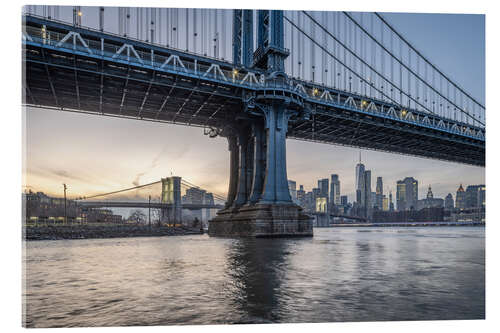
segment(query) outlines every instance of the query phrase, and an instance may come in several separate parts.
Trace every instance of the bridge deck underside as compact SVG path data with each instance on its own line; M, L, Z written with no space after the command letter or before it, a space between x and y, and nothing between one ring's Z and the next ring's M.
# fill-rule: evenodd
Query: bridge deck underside
M228 121L234 121L235 115L243 109L242 88L231 84L226 84L180 74L172 74L106 60L91 58L72 53L27 45L25 49L25 76L24 102L29 105L65 110L172 123L194 126L218 127ZM485 146L483 141L385 117L356 112L347 109L328 107L319 105L311 119L290 122L288 136L295 139L365 148L481 166L485 165Z
M73 111L89 112L113 116L127 117L195 126L216 126L233 115L235 109L241 109L241 92L215 83L200 80L144 70L121 64L82 58L66 53L51 52L41 49L28 49L26 53L26 89L25 101L29 104Z
M338 109L336 110L322 111L315 114L312 121L301 121L291 125L288 137L296 139L355 147L361 147L370 149L456 162L474 165L485 165L485 146L476 140L459 138L452 134L444 133L391 119L381 119L368 115L354 115L348 111Z

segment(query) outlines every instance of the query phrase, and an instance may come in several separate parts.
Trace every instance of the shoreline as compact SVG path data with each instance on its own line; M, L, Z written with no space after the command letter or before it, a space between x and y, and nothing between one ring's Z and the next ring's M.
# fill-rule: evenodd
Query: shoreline
M356 223L350 224L333 224L329 226L319 227L314 228L332 228L353 227L458 227L481 226L485 226L485 223L476 222L466 223L455 222L445 223L434 222L424 223L415 223L410 222L406 223L372 223L354 224Z
M178 227L172 227L152 225L133 225L120 224L116 225L59 225L55 226L51 225L39 226L23 226L22 239L26 241L49 240L84 239L126 238L127 237L147 237L170 236L197 235L203 234L203 231L198 228Z

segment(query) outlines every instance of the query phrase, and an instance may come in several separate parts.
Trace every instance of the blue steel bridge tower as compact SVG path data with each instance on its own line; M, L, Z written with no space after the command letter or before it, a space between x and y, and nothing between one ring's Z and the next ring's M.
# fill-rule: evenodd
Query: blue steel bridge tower
M226 123L218 134L227 138L230 152L230 177L227 204L209 224L209 236L254 236L258 237L281 236L313 236L312 218L302 212L301 208L292 201L288 187L286 164L286 140L288 123L291 119L308 118L307 106L300 97L290 91L287 75L284 70L284 61L289 54L288 50L284 48L284 32L283 11L275 10L257 10L257 48L253 51L253 10L234 10L233 45L234 65L257 69L262 72L260 79L263 84L262 88L256 91L246 93L242 109L237 112L233 121Z

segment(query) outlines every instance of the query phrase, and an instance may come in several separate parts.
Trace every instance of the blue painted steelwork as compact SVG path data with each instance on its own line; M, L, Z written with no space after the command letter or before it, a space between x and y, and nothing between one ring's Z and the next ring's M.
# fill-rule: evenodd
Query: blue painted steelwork
M242 22L243 26L242 31L242 65L247 68L251 67L253 59L254 45L253 46L254 41L253 34L253 10L249 10L245 9L247 10L243 10L243 15Z
M294 112L288 125L287 136L295 139L346 145L413 155L477 165L484 165L485 132L483 128L412 109L404 109L398 105L352 93L270 73L265 68L241 66L237 68L231 63L157 45L28 15L24 17L23 45L27 78L25 83L26 105L57 108L66 110L214 128L222 127L241 110L249 110L269 99L286 101ZM264 45L270 45L267 35L260 38ZM268 20L272 15L262 13L262 19ZM279 58L287 55L278 50ZM75 33L62 42L69 33ZM280 21L277 14L274 22Z
M243 21L242 14L242 9L234 9L233 12L233 65L238 66L242 64L242 19Z

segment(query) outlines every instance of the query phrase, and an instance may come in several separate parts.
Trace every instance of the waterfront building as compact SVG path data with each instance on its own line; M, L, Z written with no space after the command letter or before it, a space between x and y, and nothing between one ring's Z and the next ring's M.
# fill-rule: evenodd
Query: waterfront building
M414 209L418 209L418 181L412 177L406 177L405 179L397 181L397 191L396 195L397 207L398 211L410 210Z
M304 191L304 187L305 186L301 185L299 186L299 190L297 190L297 200L299 205L305 209L306 207L306 192Z
M385 211L389 211L389 199L384 195L383 194L382 203L382 210Z
M486 196L485 192L486 190L485 185L481 185L478 190L478 207L485 208L486 200Z
M182 203L191 204L203 204L206 192L206 191L199 188L194 187L186 189L186 194L182 198ZM193 210L187 211L186 209L183 213L183 220L185 223L189 219L194 220L195 218L199 221L203 221L203 216L202 209L197 210Z
M379 209L383 210L383 197L384 199L383 190L383 181L381 176L377 177L376 186L376 191L375 202L374 206L378 208Z
M336 173L331 175L330 194L330 204L333 206L337 206L341 205L340 194L340 182L339 177Z
M466 197L465 192L462 185L461 183L456 193L455 202L455 208L461 210L466 208Z
M204 198L204 204L208 204L213 205L215 204L213 193L205 193ZM208 222L211 218L212 216L216 216L215 215L211 213L216 213L217 210L209 209L205 209L205 215L203 218L202 223L203 221Z
M59 198L51 197L42 192L35 192L30 191L23 194L23 202L25 217L25 222L34 224L41 223L55 224L60 223L122 223L122 215L114 214L112 210L107 209L89 208L83 208L77 204L75 200L66 200L66 209L65 209L64 198ZM66 222L65 219L65 212L66 210Z
M291 198L294 203L298 203L297 197L296 182L292 180L288 180L288 186Z
M372 220L374 223L389 222L396 222L400 223L411 222L440 222L444 221L444 207L437 208L436 206L431 208L426 208L419 210L415 210L395 211L391 212L381 211L374 211Z
M432 208L434 207L439 208L444 207L444 200L440 198L434 198L432 190L430 185L429 184L428 192L426 198L421 200L418 200L418 205L417 205L419 210L425 208Z
M359 162L356 166L355 171L355 182L356 198L356 202L357 202L359 206L364 206L364 202L365 198L364 194L365 192L365 168L364 164L361 163L361 153L360 156Z
M372 207L373 205L371 185L371 170L365 170L364 174L364 178L363 176L365 182L363 194L362 194L364 198L364 205L362 205L364 213L364 215L363 216L367 217L371 216Z
M341 205L343 206L347 206L348 202L348 198L347 195L343 195L343 197L342 195L340 199L341 201Z
M394 211L394 205L392 195L392 191L390 191L389 196L389 211Z
M481 188L485 188L485 185L470 185L466 187L465 196L465 207L468 208L480 207L481 206L479 202L479 191Z
M327 178L322 179L318 180L319 196L322 197L328 198L329 194L329 179Z
M445 208L445 209L450 210L452 210L454 207L454 202L453 197L451 193L447 193L449 194L445 197L445 204L444 202Z
M306 203L305 204L305 210L311 212L315 211L316 200L316 196L314 192L315 191L311 191L306 193L305 198Z

